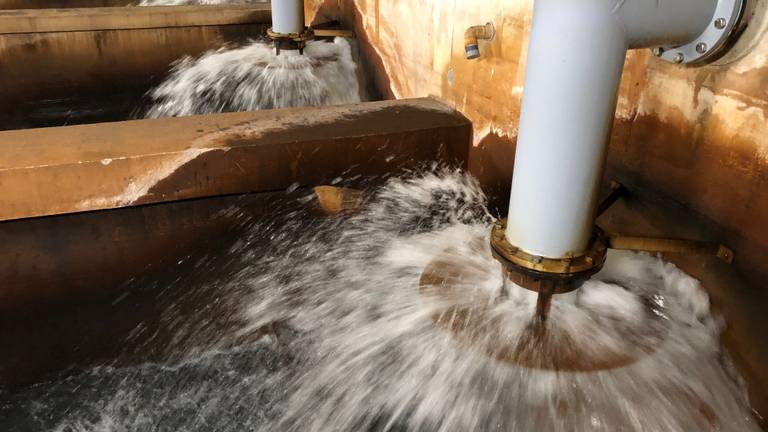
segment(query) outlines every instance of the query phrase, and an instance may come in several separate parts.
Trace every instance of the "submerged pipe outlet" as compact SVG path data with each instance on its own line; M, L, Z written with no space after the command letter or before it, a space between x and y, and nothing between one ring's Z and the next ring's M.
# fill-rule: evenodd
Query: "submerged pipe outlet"
M305 25L305 20L303 0L272 0L271 4L272 22L272 27L268 31L268 36L274 41L276 52L279 56L282 50L289 52L297 52L301 54L307 41L313 37L310 30Z
M318 37L342 37L349 38L354 37L354 32L346 30L325 27L338 23L332 22L321 24L315 28L305 25L304 5L303 0L272 0L271 4L272 20L272 26L267 32L268 37L273 40L277 55L282 52L299 55L303 54L303 50L307 42Z
M550 0L536 0L528 52L525 85L506 233L506 238L510 244L534 256L559 259L581 256L588 250L592 238L596 207L607 147L616 107L619 85L627 50L657 46L682 46L694 40L716 24L715 12L719 5L730 0Z
M714 57L728 45L727 40L738 26L743 10L744 0L536 0L528 52L525 81L508 218L494 225L491 235L492 250L509 278L518 285L539 292L544 302L552 294L572 291L603 266L610 241L595 225L599 191L618 95L618 91L626 54L629 49L654 47L654 53L666 60L678 63L703 62ZM668 52L666 58L658 53Z

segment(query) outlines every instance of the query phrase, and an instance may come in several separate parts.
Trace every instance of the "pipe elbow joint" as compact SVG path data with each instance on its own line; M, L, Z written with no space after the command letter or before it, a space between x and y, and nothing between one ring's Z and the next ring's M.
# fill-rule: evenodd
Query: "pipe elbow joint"
M464 36L464 42L466 58L470 60L478 59L481 55L479 47L479 40L485 40L489 41L493 39L495 35L495 26L490 22L484 25L473 26L467 29Z

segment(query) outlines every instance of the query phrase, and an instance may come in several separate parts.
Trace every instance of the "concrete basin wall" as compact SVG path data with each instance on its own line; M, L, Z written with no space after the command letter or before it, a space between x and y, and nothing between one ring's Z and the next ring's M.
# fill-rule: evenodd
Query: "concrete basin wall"
M113 359L121 347L115 342L154 314L152 287L140 287L141 311L148 307L148 318L128 302L124 303L126 282L144 278L150 280L161 271L172 269L193 254L223 254L215 246L234 239L250 218L277 217L279 202L296 202L296 196L286 198L286 189L328 184L338 177L354 188L377 184L389 174L397 174L433 162L466 169L471 138L471 123L459 113L434 99L366 103L346 106L262 111L0 132L0 180L4 193L0 195L0 281L0 344L5 350L0 362L0 383L21 385L41 379L45 374L71 365L86 366Z
M0 97L4 102L0 108L0 130L17 129L122 120L128 119L143 102L143 95L164 78L173 62L187 55L196 56L208 50L219 48L227 44L237 44L264 35L270 21L269 5L252 6L185 6L142 8L103 8L80 10L54 10L0 11L0 66L2 70Z
M0 10L13 9L35 9L58 8L80 8L103 7L113 7L133 5L139 2L137 0L0 0Z
M61 8L82 8L105 7L135 6L139 4L141 0L0 0L0 10L11 9L38 9ZM271 0L255 0L248 3L260 3L269 4ZM231 3L245 3L242 1L232 1Z

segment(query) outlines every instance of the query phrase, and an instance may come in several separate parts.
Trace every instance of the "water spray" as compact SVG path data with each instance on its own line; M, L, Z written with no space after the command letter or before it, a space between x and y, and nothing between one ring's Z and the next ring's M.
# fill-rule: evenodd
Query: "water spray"
M621 241L612 241L595 224L598 206L598 196L626 53L631 49L655 47L664 53L661 58L678 63L704 64L720 55L740 22L744 6L744 0L681 0L667 1L645 0L572 2L563 0L536 0L528 54L526 77L508 218L495 225L491 237L492 250L512 281L545 297L574 290L602 267L608 247ZM724 251L730 260L733 254Z
M601 205L599 194L625 57L630 49L650 48L662 60L677 64L702 65L723 55L743 24L745 0L628 0L620 1L594 0L575 2L568 0L536 0L527 59L526 76L508 217L495 223L490 236L491 252L501 264L505 280L538 294L538 301L532 328L537 335L543 332L553 295L571 293L602 268L609 248L662 252L710 252L731 263L734 252L723 246L712 243L611 235L596 226L596 218L621 196L624 189L617 183ZM462 263L437 258L425 271L421 281L422 289L449 301L456 286L465 283ZM483 306L454 309L451 319L437 318L435 322L471 344L481 332L494 332L482 318ZM531 364L512 348L494 347L504 361ZM596 359L580 369L587 370L626 363L622 360L605 362ZM473 55L469 58L479 57L479 46L473 42ZM536 361L537 365L546 368L554 363ZM498 294L503 298L507 289L506 282Z

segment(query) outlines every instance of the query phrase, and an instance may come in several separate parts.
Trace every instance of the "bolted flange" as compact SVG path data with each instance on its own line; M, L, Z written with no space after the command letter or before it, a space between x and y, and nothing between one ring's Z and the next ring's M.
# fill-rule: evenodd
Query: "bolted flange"
M538 256L526 252L512 245L506 238L507 219L501 219L493 225L491 236L491 249L494 256L502 265L506 276L515 284L535 292L540 292L544 289L555 294L560 294L569 292L579 288L582 283L601 269L606 259L608 246L607 239L603 231L596 227L590 245L584 253L577 256L556 259Z
M302 33L280 33L274 32L272 28L267 29L267 36L274 42L277 54L279 55L281 50L299 50L303 55L303 50L306 45L307 41L314 39L315 35L313 29L310 27L306 27Z
M715 60L725 52L733 38L738 35L743 23L747 0L718 0L715 12L710 23L702 33L694 40L684 45L676 46L665 46L655 47L651 49L654 55L667 62L677 64L702 64Z

